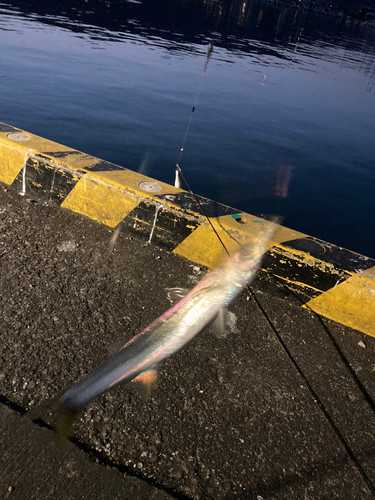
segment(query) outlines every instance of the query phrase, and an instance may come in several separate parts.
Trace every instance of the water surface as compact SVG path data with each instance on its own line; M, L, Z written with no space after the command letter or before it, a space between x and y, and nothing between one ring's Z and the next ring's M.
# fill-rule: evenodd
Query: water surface
M190 117L192 106L196 104L180 165L192 188L198 193L252 214L276 213L284 217L284 225L375 258L375 164L374 126L375 122L375 30L336 19L252 1L213 1L145 0L141 2L62 2L54 6L47 2L5 2L0 4L0 71L1 121L169 183L174 182L174 168ZM204 73L207 44L214 43L214 52Z

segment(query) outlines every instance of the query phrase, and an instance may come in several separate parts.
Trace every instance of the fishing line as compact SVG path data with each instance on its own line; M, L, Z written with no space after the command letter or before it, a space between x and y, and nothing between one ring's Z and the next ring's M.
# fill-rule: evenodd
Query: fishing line
M343 447L350 460L361 476L364 482L371 493L375 495L375 488L350 447L316 393L305 375L270 319L249 285L246 286L251 298L265 319L292 365L299 375L304 385L307 389L314 402L318 407ZM202 90L205 76L209 59L213 49L211 42L208 47L208 51L201 84L196 96L192 109L176 165L175 187L181 187L179 178L181 177L198 206L202 214L207 220L228 256L229 252L205 211L198 198L188 184L180 166L182 156L197 102ZM337 343L324 324L319 315L316 315L328 334L335 347L354 379L368 404L374 411L374 402L350 366L346 358L340 349ZM242 247L241 243L223 228L227 234L228 234Z
M304 303L302 299L296 294L294 290L283 283L277 278L282 284L282 286L292 293L295 298L314 315L322 326L325 332L329 338L340 357L347 370L349 371L351 375L366 401L371 408L372 412L375 413L375 403L373 399L359 378L350 364L344 353L341 349L338 343L324 322L320 315L315 312L308 304L309 303Z
M189 119L175 168L175 187L181 188L180 178L183 180L189 192L194 199L202 214L206 219L222 246L228 257L231 256L226 246L211 221L209 216L206 213L198 198L191 188L184 175L180 165L191 123L194 112L203 88L209 60L213 51L213 44L210 42L207 49L207 54L204 68L199 89L196 95L195 100ZM223 228L219 222L220 227L241 247L244 248L242 244L235 238L224 228Z
M249 286L247 288L251 297L266 320L269 326L279 342L288 358L299 375L303 383L313 400L316 404L330 426L341 443L348 456L360 474L370 492L375 496L375 488L350 447L343 436L314 390L305 375L278 332L273 323L270 319L255 295L251 290Z
M197 93L195 99L193 107L189 118L188 123L179 154L176 164L176 174L180 170L180 164L185 145L186 141L189 131L193 115L198 102L198 100L202 92L204 81L205 83L205 77L207 73L207 69L209 60L213 51L213 45L211 42L208 44L206 60L204 68L201 79L201 82ZM178 176L176 175L176 183ZM175 186L178 187L180 186Z
M189 131L192 120L193 114L195 110L200 95L201 95L206 74L209 60L213 51L213 44L210 42L207 49L207 53L206 60L201 80L200 86L196 95L195 100L189 119L183 140L182 144L176 164L175 179L175 187L181 188L180 176L185 184L189 192L194 199L202 214L207 220L213 231L217 237L226 253L229 257L229 252L221 238L204 209L198 198L190 187L181 169L180 164L184 150L185 145Z
M198 198L195 194L191 189L184 176L182 171L178 165L176 165L176 169L178 169L178 171L186 185L188 189L188 190L193 197L202 213L202 215L206 218L212 229L215 234L223 247L223 248L229 257L230 256L229 252L217 231L213 225L210 219L203 209L203 207Z

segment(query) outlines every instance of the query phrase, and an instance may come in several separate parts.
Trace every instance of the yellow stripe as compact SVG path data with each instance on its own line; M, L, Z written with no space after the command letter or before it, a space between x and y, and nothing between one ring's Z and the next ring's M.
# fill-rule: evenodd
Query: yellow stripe
M130 212L137 206L140 200L125 195L107 184L96 182L96 175L86 174L76 185L75 187L63 202L62 207L69 209L111 227L115 227Z
M0 144L8 148L12 149L16 149L20 152L24 153L27 152L31 154L39 152L74 152L75 150L57 143L40 137L30 133L21 131L25 135L29 137L29 140L25 141L19 141L10 139L9 137L13 137L11 133L0 132Z
M0 171L0 181L10 185L15 179L23 167L29 157L31 157L41 151L55 152L68 151L75 151L71 149L54 142L44 139L29 133L22 133L30 139L26 141L18 141L10 139L8 136L12 137L11 133L0 132L0 156L2 164Z
M360 331L368 335L375 337L375 281L371 278L375 273L375 267L365 272L357 275L352 276L344 282L339 284L333 288L308 302L303 307L310 309L319 314L349 327Z
M91 172L99 163L101 168L105 168L105 162L70 148L17 129L14 136L11 132L0 132L0 181L10 185L15 182L19 185L20 173L27 161L27 170L23 179L27 192L45 198L47 192L52 194L54 175L58 181L54 189L55 199L65 207L114 228L131 212L129 229L133 227L133 220L138 219L137 206L142 202L143 219L139 221L138 230L155 231L154 236L167 234L172 247L185 238L173 251L177 254L207 267L214 267L226 257L226 253L212 228L201 214L188 207L194 207L185 191L123 168L114 166L119 170ZM287 242L307 238L305 234L280 226L266 249L272 248L270 253L274 258L272 270L283 269L283 275L278 277L300 289L310 290L315 294L321 292L314 285L323 283L326 288L336 280L348 279L311 300L305 306L326 317L375 337L375 267L356 275L354 271L362 264L366 268L366 258L352 254L329 244L330 255L337 252L338 260L327 258L328 263L305 251L289 247ZM232 252L255 236L266 222L244 212L210 219L214 227L227 249ZM156 183L160 189L156 194L142 189L141 182L148 184ZM334 262L345 262L346 258L350 264L347 269L339 269ZM17 133L27 135L28 141L17 141ZM204 205L213 208L210 200L206 200ZM310 268L317 280L311 280ZM150 213L155 213L155 218L149 219ZM39 171L34 176L33 167ZM299 275L298 266L304 271ZM160 213L158 204L163 204ZM321 245L324 252L327 246ZM62 153L54 157L53 153Z
M2 168L0 170L0 181L5 183L9 185L14 181L20 171L27 160L27 157L24 152L12 147L10 147L0 143L0 156L2 164Z
M210 268L217 266L224 260L227 254L212 228L207 222L204 222L173 251L175 253L192 261ZM210 219L211 222L229 253L231 253L250 240L260 232L264 224L271 224L271 223L257 217L244 213L239 213L240 218L234 218L230 215ZM266 251L272 247L278 245L282 242L304 237L305 234L280 226L267 245Z
M89 173L85 174L70 193L62 204L63 207L79 213L106 225L114 228L120 222L147 196L147 198L153 198L152 193L147 193L139 187L140 183L151 179L132 171L124 169L119 171L113 171ZM163 190L159 193L166 194L180 192L181 190L158 181L158 183Z
M120 189L130 190L138 196L146 197L148 198L153 197L153 194L146 192L139 187L141 182L150 181L156 182L162 189L161 191L155 194L174 194L184 192L182 189L176 188L168 184L146 177L143 175L130 170L124 169L125 170L114 171L98 172L94 173L97 178L104 182Z

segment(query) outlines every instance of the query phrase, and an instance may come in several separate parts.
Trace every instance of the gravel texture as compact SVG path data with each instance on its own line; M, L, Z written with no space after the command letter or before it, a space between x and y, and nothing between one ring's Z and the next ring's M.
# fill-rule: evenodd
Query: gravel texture
M157 387L146 402L132 386L118 388L98 398L84 410L73 429L81 453L94 455L131 478L136 474L146 489L156 484L160 494L189 499L348 499L373 498L362 477L309 393L256 304L244 292L231 306L230 324L225 335L218 338L208 331L203 333L160 367ZM161 249L146 245L122 233L112 252L108 248L113 231L58 207L28 199L0 188L0 295L2 318L0 329L0 394L4 400L23 410L33 409L47 423L50 417L44 403L64 390L107 358L114 343L128 340L169 307L165 287L189 287L203 274L203 269ZM312 382L370 479L375 484L374 458L373 411L335 350L322 325L314 315L285 300L263 293L259 284L254 284L260 301ZM374 394L375 340L326 321L349 359L353 355L354 368L368 392ZM322 359L328 345L333 354ZM53 498L48 491L36 498ZM366 350L357 345L360 340L365 341Z

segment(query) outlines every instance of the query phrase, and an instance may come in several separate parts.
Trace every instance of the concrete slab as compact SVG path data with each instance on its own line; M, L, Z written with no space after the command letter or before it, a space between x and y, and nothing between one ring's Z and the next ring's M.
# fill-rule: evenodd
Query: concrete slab
M1 409L3 468L1 488L8 495L38 488L38 498L63 498L86 498L87 490L95 498L103 494L98 484L111 484L109 498L116 498L117 488L135 488L130 498L151 497L151 483L155 483L155 494L187 499L368 499L374 497L374 420L372 403L375 339L326 320L326 326L350 364L350 370L315 314L300 307L297 299L279 299L269 293L260 278L254 285L255 296L304 373L348 448L344 447L337 434L295 369L262 312L248 294L244 293L230 306L231 322L225 335L217 339L211 332L205 332L161 366L157 388L146 403L132 387L120 387L96 400L86 408L74 429L75 445L69 445L68 458L54 444L51 431L43 430L25 417L21 420L8 409ZM120 234L113 251L108 253L113 230L46 202L38 202L0 189L0 296L3 321L0 325L0 393L3 401L22 411L34 408L59 393L106 359L109 345L119 340L127 341L169 307L164 288L174 286L191 287L202 275L204 269L160 248L148 246L126 234ZM77 479L77 490L67 488L60 471L69 467ZM42 407L39 412L45 422L51 423L49 414ZM100 464L92 464L89 459L90 452L100 459ZM47 459L30 460L31 453L42 458L45 449ZM86 459L88 468L79 468ZM365 348L358 345L359 340L365 341ZM107 459L112 468L102 466ZM287 289L284 296L293 297ZM8 485L15 489L7 493Z
M34 424L27 418L21 418L19 414L5 405L0 405L0 445L1 449L0 460L0 494L3 499L22 500L26 499L33 500L52 498L58 500L99 499L117 499L132 498L161 500L171 498L167 493L133 476L125 475L115 468L108 465L98 463L96 459L70 442L63 452L56 453L56 443L52 431Z

